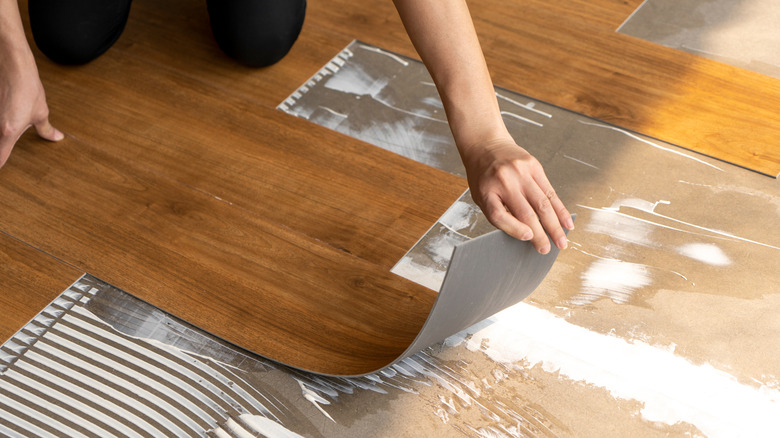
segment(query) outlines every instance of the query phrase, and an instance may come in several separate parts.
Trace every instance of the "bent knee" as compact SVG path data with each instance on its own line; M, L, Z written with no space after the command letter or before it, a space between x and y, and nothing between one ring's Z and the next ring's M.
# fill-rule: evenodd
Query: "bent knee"
M128 20L131 0L80 0L76 1L54 0L29 0L30 24L34 40L38 48L48 57L57 63L73 65L84 64L100 56L116 42L122 33Z
M306 0L208 0L208 7L213 35L220 48L229 56L241 63L253 67L260 67L272 65L282 59L289 51L300 34L305 15Z

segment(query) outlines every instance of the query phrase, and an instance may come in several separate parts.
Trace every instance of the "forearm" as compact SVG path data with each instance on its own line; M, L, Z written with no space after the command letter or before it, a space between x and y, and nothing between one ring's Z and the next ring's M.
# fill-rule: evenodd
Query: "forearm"
M540 253L550 252L550 245L545 230L560 249L568 245L562 225L572 230L573 223L570 215L550 184L539 162L515 143L504 125L491 79L465 0L394 0L407 32L433 78L443 102L450 126L467 172L472 197L492 224L518 239L529 240Z
M509 135L502 121L492 82L465 0L393 0L412 42L432 76L442 99L455 140L462 155L472 153L471 149L495 139L508 139Z
M0 68L6 69L18 67L22 64L27 63L34 62L30 48L25 35L19 10L17 0L0 0Z

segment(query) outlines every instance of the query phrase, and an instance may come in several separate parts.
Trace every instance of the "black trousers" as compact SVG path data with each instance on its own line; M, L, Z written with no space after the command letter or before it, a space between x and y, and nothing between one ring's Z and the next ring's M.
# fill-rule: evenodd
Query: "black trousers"
M121 35L129 16L131 0L29 0L30 23L36 45L47 57L60 64L84 64L98 57L111 47ZM286 55L299 35L305 16L306 0L206 0L212 32L218 45L227 55L248 66L259 67L274 64Z

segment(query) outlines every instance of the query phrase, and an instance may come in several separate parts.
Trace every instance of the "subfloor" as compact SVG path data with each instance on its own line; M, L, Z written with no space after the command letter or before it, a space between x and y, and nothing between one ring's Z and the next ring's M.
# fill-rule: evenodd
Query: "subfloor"
M69 135L65 143L50 146L27 134L0 175L4 188L2 225L6 339L39 314L3 348L3 359L23 357L0 380L1 414L50 433L52 417L75 435L106 436L106 431L131 430L143 435L146 426L221 435L324 436L770 436L777 432L780 320L777 316L780 237L772 231L780 210L776 179L689 151L703 144L741 141L728 129L715 138L695 133L716 131L730 120L715 105L688 114L695 129L669 133L664 140L681 139L684 149L651 137L680 126L672 108L649 101L627 103L609 96L626 83L605 91L591 83L572 100L553 71L541 69L527 82L512 76L527 68L521 51L501 53L502 29L495 28L497 4L476 2L472 5L495 76L512 134L540 158L565 202L578 217L571 250L563 253L545 282L528 300L392 367L360 379L324 378L291 370L235 348L131 297L152 296L163 309L168 291L208 289L235 297L230 289L249 284L253 266L231 270L219 265L243 260L221 251L211 259L192 255L205 247L186 240L187 226L222 222L252 230L265 229L253 222L258 215L339 244L386 271L407 257L406 270L393 270L428 287L444 247L484 226L468 200L462 179L379 153L351 137L397 143L404 132L443 145L440 127L409 123L381 132L394 120L329 119L352 110L341 106L302 121L275 108L355 39L414 58L390 4L344 5L338 13L314 3L299 43L282 64L263 71L241 70L222 57L209 40L202 4L136 2L127 32L107 56L88 66L70 70L39 61L55 123ZM355 213L362 227L353 241L324 226L311 225L298 214L256 205L281 195L255 187L283 187L309 209L304 187L317 179L271 185L251 165L263 167L250 145L307 136L310 142L340 143L375 157L400 193L414 193L423 201L403 203L392 190L376 202L404 209L392 222ZM538 29L551 14L582 23L573 31L607 36L627 18L639 3L599 2L578 8L528 2L525 18ZM753 79L770 88L753 88L736 107L765 95L760 113L778 117L772 90L777 80L745 74L734 80ZM88 394L131 407L138 424L117 417ZM436 109L425 90L395 109ZM583 72L599 78L598 53L577 55ZM148 411L148 406L191 406L197 418L191 422L174 410ZM181 273L165 266L191 266L179 259L196 259L201 272ZM339 179L364 175L328 174L333 193L342 193ZM773 134L761 121L745 138ZM717 81L719 65L704 61L709 81ZM89 276L74 283L85 271L127 291L129 295ZM63 419L74 406L92 417ZM404 92L387 88L379 102ZM315 121L350 136L318 130ZM403 256L425 234L413 258ZM458 175L446 165L411 157ZM698 102L689 90L674 98ZM346 215L310 223L336 224ZM26 342L39 336L44 340L28 349ZM29 409L46 404L48 415ZM374 244L361 243L369 236L381 236ZM626 37L624 44L649 48ZM153 404L142 392L157 394ZM137 244L123 254L126 241ZM89 203L96 193L102 204ZM328 92L345 92L332 84Z

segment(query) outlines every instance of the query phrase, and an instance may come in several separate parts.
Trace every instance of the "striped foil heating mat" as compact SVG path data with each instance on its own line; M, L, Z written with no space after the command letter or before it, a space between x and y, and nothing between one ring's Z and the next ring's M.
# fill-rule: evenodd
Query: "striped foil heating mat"
M0 347L0 437L244 437L359 436L366 431L353 433L347 425L356 421L357 404L371 394L413 395L435 386L451 396L467 399L478 396L472 382L461 374L460 365L436 358L436 348L428 348L381 371L358 378L327 377L293 370L230 344L160 310L111 285L85 274ZM510 425L524 420L512 409L483 400L480 405Z
M66 291L2 346L0 360L0 435L45 437L70 436L124 436L133 437L156 436L223 436L238 431L261 433L269 428L278 428L285 415L274 399L262 394L242 379L240 369L262 369L266 364L220 344L217 340L189 328L125 293L90 276L84 276ZM110 314L117 327L110 326L99 315Z

